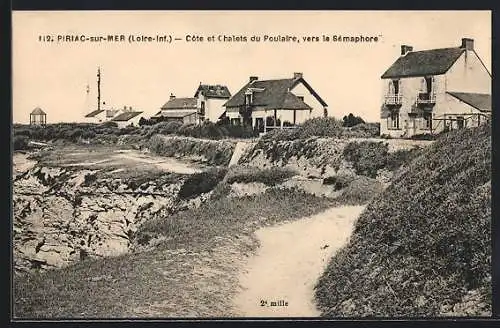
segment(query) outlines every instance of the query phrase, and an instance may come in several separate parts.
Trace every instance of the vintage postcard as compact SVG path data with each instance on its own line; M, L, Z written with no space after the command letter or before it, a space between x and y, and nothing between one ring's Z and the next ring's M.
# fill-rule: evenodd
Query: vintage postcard
M423 318L492 317L491 254L491 11L12 11L13 114L12 315L15 320L123 318L201 319L206 318Z

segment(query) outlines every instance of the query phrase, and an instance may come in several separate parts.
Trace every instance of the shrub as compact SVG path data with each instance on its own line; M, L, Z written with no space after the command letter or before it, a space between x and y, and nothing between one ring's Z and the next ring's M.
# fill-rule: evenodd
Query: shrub
M388 144L381 142L364 141L358 142L354 141L347 144L343 150L343 154L347 161L352 163L355 170L358 175L364 175L372 178L376 177L378 170L384 168L386 164L386 160L388 152Z
M342 123L333 117L320 117L307 120L300 126L299 130L299 134L301 138L306 138L314 136L327 137L339 137L342 133Z
M349 128L344 128L343 135L346 138L369 138L378 137L380 133L380 123L361 123Z
M344 116L343 119L342 126L347 127L352 127L359 124L365 123L365 122L361 117L357 116L354 116L351 112L348 116Z
M328 185L333 185L335 190L337 191L343 189L349 185L356 177L351 175L335 175L337 176L332 176L324 178L323 180L323 184Z
M101 126L105 128L118 128L118 124L116 122L110 121L108 121L101 124Z
M225 181L229 184L236 183L234 182L245 183L260 182L265 184L268 186L274 186L297 174L292 170L287 168L279 167L275 167L260 169L256 167L242 166L234 166L230 168Z
M17 135L19 136L14 136L13 140L13 144L14 150L24 150L28 149L29 139L27 136L23 135Z
M426 133L422 134L416 134L410 137L410 139L415 140L434 140L438 137L437 136L432 134Z
M181 187L178 195L180 199L191 199L196 197L204 193L207 193L213 190L216 185L223 179L227 171L225 168L212 168L208 170L198 173L193 174L188 177L185 181Z

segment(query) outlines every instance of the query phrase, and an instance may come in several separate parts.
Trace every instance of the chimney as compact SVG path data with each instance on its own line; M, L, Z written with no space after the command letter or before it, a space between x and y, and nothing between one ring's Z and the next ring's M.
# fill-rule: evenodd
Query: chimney
M176 98L174 94L172 93L171 92L170 99L171 100Z
M252 82L258 80L258 77L256 76L250 76L249 81Z
M461 48L463 48L467 50L474 50L474 40L470 38L462 38Z
M413 47L408 45L402 45L401 48L401 56L403 56L407 54L409 52L413 51Z
M294 72L293 77L295 79L299 79L303 77L303 73L299 72Z

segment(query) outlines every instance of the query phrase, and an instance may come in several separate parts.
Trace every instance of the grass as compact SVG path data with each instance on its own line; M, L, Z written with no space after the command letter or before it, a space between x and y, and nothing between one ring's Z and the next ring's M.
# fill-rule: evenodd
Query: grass
M491 311L491 254L490 235L491 213L491 127L484 127L454 131L443 135L432 145L428 147L408 165L404 167L386 190L372 200L356 224L350 243L333 257L316 287L316 298L324 316L387 317L436 316L443 315L464 315L464 310L452 312L455 305L465 305L468 315L488 315ZM476 293L480 295L477 301L468 304L465 300L467 293Z
M164 240L153 250L98 260L87 260L63 269L14 277L14 317L19 318L73 318L77 317L94 318L99 317L104 318L142 316L192 316L227 315L231 310L231 296L237 288L238 261L258 246L247 238L261 225L259 218L266 217L269 224L316 214L332 205L333 201L296 191L271 190L263 194L230 200L225 198L202 204L200 208L192 209L159 219L150 221L141 226L135 237L145 243L153 236Z

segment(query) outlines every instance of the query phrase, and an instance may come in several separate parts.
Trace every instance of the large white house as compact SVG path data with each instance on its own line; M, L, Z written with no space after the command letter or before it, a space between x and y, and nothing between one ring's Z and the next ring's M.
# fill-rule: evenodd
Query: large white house
M327 104L305 80L302 73L294 73L292 78L260 80L255 76L251 76L246 84L232 97L223 105L226 107L226 115L230 120L232 124L246 124L258 129L261 133L273 128L283 128L283 126L299 124L312 117L321 117L327 115Z
M381 77L383 84L383 101L381 111L381 135L386 135L405 138L420 134L433 134L441 132L445 129L455 129L476 126L490 119L491 111L491 75L486 67L474 49L474 40L467 38L463 38L460 46L419 51L413 51L413 47L406 45L401 46L401 55L385 72Z

